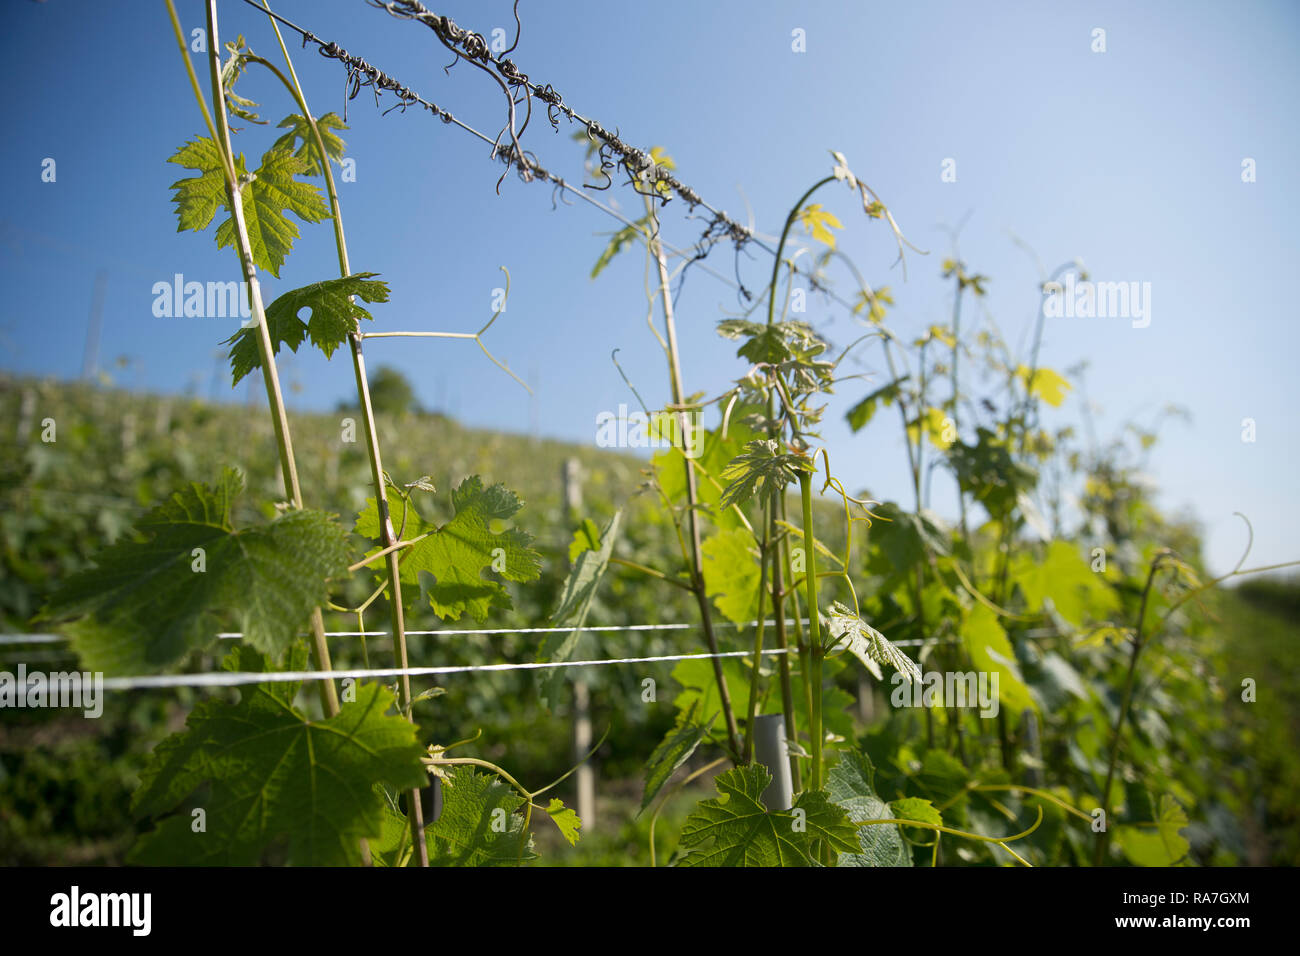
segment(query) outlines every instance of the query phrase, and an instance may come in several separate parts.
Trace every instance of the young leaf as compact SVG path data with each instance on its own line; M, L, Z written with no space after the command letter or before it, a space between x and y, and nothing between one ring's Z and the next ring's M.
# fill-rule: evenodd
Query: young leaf
M1042 399L1054 407L1059 407L1064 401L1066 392L1072 389L1070 383L1058 373L1049 368L1038 368L1032 372L1027 366L1020 365L1015 372L1029 390L1031 394Z
M834 249L836 241L834 234L830 232L830 228L843 228L838 218L828 211L824 210L820 203L808 205L799 211L797 218L814 238Z
M491 608L509 609L513 606L504 585L482 576L490 568L508 581L524 582L536 579L540 573L540 555L528 546L532 537L516 528L494 533L488 523L511 518L524 504L501 483L485 488L479 476L470 476L451 492L455 516L440 528L424 520L412 505L409 509L404 536L407 540L423 535L423 539L404 551L399 578L412 594L419 587L434 610L444 620L458 620L466 611L479 623L485 622ZM368 500L365 508L357 515L355 532L373 540L382 537L374 498ZM375 571L377 579L384 580L386 574L381 567Z
M828 773L827 788L831 800L844 809L853 823L894 818L894 811L874 792L874 769L869 758L856 752L847 752ZM842 853L837 861L839 866L875 867L882 866L912 866L911 854L898 826L894 824L871 824L857 827L855 852Z
M869 290L860 290L851 311L856 315L865 309L871 322L878 325L882 324L886 316L885 305L894 305L895 301L889 286L883 286L873 292Z
M686 762L707 736L710 728L716 718L716 714L704 723L697 723L696 719L699 709L698 697L688 710L679 714L675 726L656 747L646 764L647 774L643 797L638 815L648 807L677 769Z
M286 150L272 149L263 156L262 163L252 176L248 175L244 155L235 156L235 172L242 183L243 210L255 265L278 277L280 268L299 234L298 228L284 213L292 212L305 222L318 222L329 217L329 208L317 186L297 181L294 177L305 173L306 163ZM199 172L199 176L179 180L172 184L179 222L178 231L187 229L201 231L209 225L219 208L231 209L219 151L211 139L204 137L191 140L168 161ZM235 246L237 239L233 216L218 225L216 237L219 247Z
M231 503L243 489L243 475L236 469L226 469L216 487L195 483L146 515L135 527L141 538L123 540L99 553L96 566L71 577L51 599L41 615L48 619L81 618L68 627L83 664L92 670L127 673L158 669L178 661L187 651L208 645L218 631L218 611L235 613L247 644L274 656L282 654L312 610L327 599L326 579L344 574L348 566L346 534L330 514L308 510L292 510L265 525L238 530L231 525Z
M272 149L289 151L304 163L304 175L315 176L323 175L314 136L306 119L301 114L291 114L278 124L278 128L288 128L288 132L284 134L273 144ZM348 128L335 113L329 112L315 120L327 155L332 162L341 163L346 143L333 131Z
M634 224L626 226L614 234L596 262L590 274L590 279L595 279L608 265L612 259L640 236L644 235L644 230L649 222L649 217L643 217Z
M682 866L819 866L814 847L820 840L838 853L851 853L858 849L857 834L842 808L830 802L824 791L804 791L796 800L792 811L768 812L759 798L772 779L769 770L758 764L731 769L714 778L720 797L701 801L685 823L680 838L680 845L690 851L681 861Z
M812 472L812 466L807 459L791 453L778 453L778 442L768 439L755 439L746 445L746 453L738 455L724 468L719 476L721 480L729 482L719 502L723 508L742 503L757 494L761 500L776 497L789 484L797 480L798 474Z
M1023 594L1030 612L1038 612L1049 600L1065 620L1076 627L1082 627L1090 617L1101 618L1118 610L1119 604L1115 591L1107 584L1105 572L1093 572L1076 547L1069 542L1058 540L1050 543L1042 559L1027 552L1019 553L1011 563L1016 582Z
M883 679L878 664L887 664L907 677L908 681L921 680L922 676L920 669L911 659L877 630L864 622L850 609L836 601L831 607L828 623L828 630L836 645L843 643L849 652L859 659L878 680Z
M200 702L188 717L186 730L163 741L155 750L133 801L134 810L145 817L170 812L200 785L211 784L202 804L206 812L206 832L194 832L187 811L164 818L156 829L143 835L132 852L132 862L150 865L256 865L269 843L287 838L290 863L302 865L336 865L360 863L359 840L382 832L384 803L375 783L406 789L427 783L415 727L401 717L386 715L395 702L392 692L376 683L360 684L354 702L343 704L338 715L324 720L310 720L291 706L299 685L285 682L246 686L237 705L213 698ZM248 646L236 646L222 664L227 671L269 671L271 662ZM289 666L303 668L306 652L298 647Z
M955 428L949 434L949 424L951 420L939 408L929 407L922 414L907 425L907 433L910 441L914 443L918 441L920 432L924 428L925 435L936 448L947 450L955 443Z
M600 547L600 532L595 522L588 518L584 518L581 524L574 534L569 547L569 560L572 565L584 551L595 550Z
M587 615L609 561L617 536L621 513L619 509L599 535L600 548L580 553L562 589L560 604L551 620L556 625L572 623L573 629L552 653L543 647L543 659L554 662L571 660L577 649ZM542 672L540 695L544 707L554 707L565 682L564 669L554 668Z
M571 846L576 845L581 836L580 829L583 823L574 810L566 807L560 799L552 798L546 812L559 829L564 838Z
M388 302L389 292L386 282L371 280L377 273L367 272L315 283L283 294L266 307L265 313L274 355L278 353L282 343L295 352L306 337L330 359L335 349L345 341L350 333L357 331L359 319L373 319L371 313L353 301L354 296L368 302ZM262 366L257 327L245 327L223 342L231 346L229 352L234 386L250 372ZM303 309L310 309L308 321L304 322L299 316Z
M933 806L931 800L915 797L907 797L892 801L890 807L895 818L913 820L918 822L932 824L937 826L943 823L940 812Z
M903 382L909 379L909 375L887 384L869 394L850 409L846 416L847 420L852 431L857 432L867 425L874 415L879 405L889 406L898 398Z

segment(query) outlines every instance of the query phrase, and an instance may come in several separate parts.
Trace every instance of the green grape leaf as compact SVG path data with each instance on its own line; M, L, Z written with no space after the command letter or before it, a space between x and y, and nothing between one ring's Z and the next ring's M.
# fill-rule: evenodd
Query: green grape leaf
M586 551L595 550L600 547L600 532L595 522L588 518L584 518L581 525L575 532L569 547L569 560L571 564L575 562L580 554Z
M919 515L904 511L897 504L887 502L872 509L881 520L873 521L867 532L868 549L868 571L890 579L901 578L909 574L914 567L925 559L927 553L943 556L950 554L950 534L938 516L928 511L922 511Z
M444 805L440 818L426 829L431 866L511 866L536 859L531 835L525 827L523 817L516 812L524 803L524 798L494 775L476 773L465 766L449 772L450 779L444 786Z
M483 571L490 569L508 581L526 582L540 577L541 556L529 547L531 536L515 528L492 532L491 522L508 520L524 506L521 500L501 483L485 488L479 476L470 476L451 492L455 517L440 527L426 521L411 503L407 512L404 540L424 537L403 552L399 578L406 588L404 604L418 587L441 619L455 621L467 612L478 622L483 624L492 608L510 609L513 603L503 584L483 577ZM372 497L357 517L355 531L366 538L381 539L381 531L376 504ZM387 575L382 566L374 570L378 582L386 579ZM382 548L376 547L368 553L373 554ZM394 517L400 522L400 511Z
M272 149L289 151L305 164L304 175L319 176L323 173L311 127L301 114L292 114L278 123L278 128L288 128L288 132L284 134L273 144ZM341 163L346 144L334 131L348 128L335 113L329 112L315 120L327 155L332 162Z
M822 204L816 203L806 206L798 212L797 217L812 237L824 243L833 249L836 241L830 228L844 228L836 216L823 208Z
M975 670L998 674L998 694L1001 705L1010 709L1013 719L1027 709L1038 710L1038 706L1025 683L1012 647L998 619L996 612L984 605L977 604L971 610L962 628L962 638Z
M287 839L289 862L300 865L339 865L360 863L360 839L382 835L384 803L376 782L404 790L428 782L415 726L386 712L395 705L392 692L377 683L360 684L354 702L344 703L336 716L321 720L309 719L292 707L298 684L284 682L245 686L236 705L215 698L202 701L191 712L184 731L167 738L154 751L133 800L133 810L146 817L169 812L201 785L211 784L202 801L206 830L195 833L187 811L164 818L156 829L143 835L132 852L131 862L149 865L253 865L271 843ZM222 661L225 671L270 671L270 660L241 644ZM292 654L291 667L304 667L307 653L299 645Z
M700 700L696 698L687 711L679 713L675 725L653 751L646 764L647 774L642 801L638 815L648 807L677 769L686 762L704 740L717 717L716 713L704 723L697 722Z
M1027 491L1035 486L1038 477L1033 470L1017 461L1011 451L1006 440L988 428L979 427L975 444L970 445L957 441L949 446L948 456L963 490L969 493L986 508L992 518L1002 520L1015 508Z
M899 398L902 384L911 376L904 376L899 379L889 383L869 394L852 407L846 415L851 431L857 432L866 426L874 416L879 406L889 406Z
M730 420L726 438L717 430L703 432L703 451L694 461L694 467L708 475L717 476L757 433L742 420L749 409L734 409ZM686 459L681 448L671 447L653 456L652 462L659 486L668 500L683 503L686 498ZM744 527L734 510L720 506L721 490L712 480L700 479L697 483L697 499L703 511L711 517L715 525L721 528Z
M874 791L874 769L869 758L857 752L846 752L828 774L826 787L832 801L846 811L851 822L857 825L871 820L885 820L894 818L894 811ZM912 866L912 856L897 824L869 824L856 827L855 845L851 851L841 853L837 865L844 867Z
M1040 611L1049 600L1059 614L1071 625L1082 627L1089 618L1103 618L1119 609L1119 602L1113 589L1108 585L1105 572L1093 572L1075 546L1067 541L1055 540L1049 544L1045 555L1040 559L1030 553L1019 553L1012 562L1013 574L1031 612Z
M284 293L266 307L265 313L273 354L278 354L282 344L295 352L306 337L329 358L350 333L357 331L359 319L372 320L370 312L354 302L352 296L368 302L388 302L389 292L386 282L371 280L377 273L366 272L316 283ZM229 355L234 385L252 371L261 367L259 330L255 326L242 328L223 343L230 345ZM299 316L303 309L310 309L309 319L304 322Z
M746 452L738 455L729 462L719 475L721 481L729 482L720 499L720 506L724 508L743 503L758 494L760 502L775 500L787 485L797 480L797 472L809 473L814 469L806 458L790 453L781 454L776 440L756 439L746 444Z
M733 340L744 340L736 355L756 364L779 365L793 361L810 363L827 348L827 344L810 324L798 320L775 322L770 324L741 319L723 319L717 326L718 335Z
M1189 825L1188 817L1182 807L1168 793L1160 796L1155 821L1123 825L1116 828L1116 841L1130 861L1137 866L1171 866L1183 861L1191 848L1187 840L1180 832Z
M66 627L86 668L118 673L156 670L178 661L189 650L206 646L219 632L218 612L233 613L247 642L258 650L279 657L313 610L328 599L327 579L345 574L348 566L347 535L330 514L309 510L291 510L267 524L236 530L231 523L231 503L243 489L243 474L227 468L216 487L195 483L146 515L135 527L140 537L124 539L100 552L96 566L71 577L50 599L41 615L47 619L80 618Z
M649 216L642 218L632 225L625 226L614 234L596 262L590 274L590 279L595 279L609 264L613 259L617 255L640 236L645 235L645 228L649 222Z
M838 602L833 602L827 624L829 633L837 645L841 643L868 669L878 681L883 679L879 665L887 664L907 677L908 681L919 681L923 677L920 668L902 651L877 630L864 622L850 609Z
M573 809L565 807L564 803L558 798L552 798L546 810L547 814L556 825L570 846L576 845L581 836L580 829L582 825L582 821Z
M619 509L599 535L600 547L596 550L584 551L578 555L573 567L562 588L560 604L552 617L553 625L573 624L573 629L553 651L543 646L542 659L551 662L571 661L580 643L586 618L610 559L617 537L621 514ZM544 671L540 679L540 698L545 707L554 708L565 683L565 668L552 668Z
M284 215L289 211L305 222L319 222L329 217L329 208L318 187L294 179L306 172L306 163L286 150L272 149L265 154L258 169L249 177L243 155L235 156L235 173L243 183L243 212L254 263L279 278L279 270L299 233L298 227ZM189 141L168 161L199 172L199 176L182 179L172 184L179 222L178 231L189 230L201 231L209 225L219 208L231 209L220 154L210 138L202 137ZM218 226L216 238L219 247L236 246L237 236L232 215Z
M732 623L744 625L756 619L760 597L758 589L760 577L752 533L742 528L720 530L707 537L701 545L703 569L707 596L711 597L720 612Z
M674 698L674 704L680 714L698 702L701 714L715 714L714 718L707 722L711 731L718 721L722 708L711 660L701 657L676 662L671 677L684 689ZM734 714L748 713L750 668L747 661L737 658L725 658L720 660L724 677L728 687Z
M895 818L909 820L936 825L942 825L943 821L940 813L932 804L930 800L916 797L907 797L892 801L890 807Z
M769 812L759 799L773 777L762 765L751 765L728 770L714 779L720 796L701 801L682 827L680 846L690 851L679 861L681 866L818 866L813 845L822 840L835 852L850 853L858 849L857 836L843 809L830 801L824 791L806 791L800 794L790 811Z
M1061 406L1066 396L1066 392L1072 389L1071 383L1053 369L1040 367L1032 371L1024 365L1019 365L1015 373L1029 389L1031 394L1042 399L1055 408Z

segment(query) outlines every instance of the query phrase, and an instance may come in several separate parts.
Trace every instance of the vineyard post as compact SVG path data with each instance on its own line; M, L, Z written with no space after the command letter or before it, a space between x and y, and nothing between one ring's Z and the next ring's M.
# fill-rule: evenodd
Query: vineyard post
M757 716L754 722L755 762L766 767L771 774L772 779L760 798L768 811L773 813L788 811L793 804L793 790L789 752L786 739L784 715L772 714Z
M585 830L589 832L594 827L595 813L595 774L590 762L585 759L591 747L593 737L590 709L589 687L580 673L573 681L573 749L575 761L579 761L576 773L577 811ZM575 458L567 458L562 467L562 496L567 525L572 525L582 509L582 490L580 478L580 462Z

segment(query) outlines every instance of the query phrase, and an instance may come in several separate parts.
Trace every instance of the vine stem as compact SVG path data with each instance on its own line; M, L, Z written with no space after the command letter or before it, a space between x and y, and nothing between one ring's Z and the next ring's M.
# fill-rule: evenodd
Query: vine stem
M771 548L770 540L771 526L770 520L764 520L763 536L760 545L760 574L758 590L758 619L755 632L749 689L749 696L743 760L745 764L751 763L753 758L754 731L758 708L760 671L764 644L765 616L762 612L763 599L767 590L768 566ZM764 515L770 515L772 504L770 499L764 503ZM775 556L771 561L775 565Z
M390 586L390 621L394 638L398 666L405 671L409 666L399 565L399 542L392 525L383 473L378 437L362 352L360 332L354 330L349 336L355 376L367 437L367 452L370 464ZM272 64L260 57L249 56L250 62L258 62L276 75L293 96L312 132L330 203L340 275L346 278L351 272L339 201L330 161L317 123L307 104L291 58L267 2L261 3L267 12L292 78L292 83ZM415 856L421 868L429 865L427 846L423 838L423 811L418 788L407 792L407 809ZM411 705L410 675L403 673L398 683L400 708L412 724L416 724Z
M736 718L721 661L703 574L698 492L693 463L683 450L688 508L692 589L695 595L709 652L726 724L729 743L733 754L739 759L742 751ZM649 250L657 265L667 337L667 352L673 401L679 410L682 435L686 436L689 425L681 380L680 364L670 284L666 260L656 227L647 238ZM657 225L651 200L647 199L646 205L651 221Z
M1143 635L1147 605L1156 574L1165 558L1170 556L1172 552L1165 548L1153 558L1144 588L1120 706L1113 729L1107 772L1101 800L1102 817L1104 828L1099 836L1094 856L1094 866L1101 866L1104 861L1109 832L1109 815L1111 807L1110 793L1117 761L1123 726L1130 703L1136 674L1136 666L1144 641Z
M768 292L767 327L775 323L776 295L785 245L798 214L810 197L822 187L837 180L831 175L819 180L805 191L787 214L776 249ZM802 626L797 624L797 640L801 667L804 677L811 736L816 731L813 749L819 756L821 735L820 682L814 692L811 687L810 673L812 664L808 647L803 642ZM777 625L778 645L788 652L789 644L784 622L784 588L782 564L788 552L788 543L783 539L779 547L780 555L773 555L772 599ZM797 745L797 726L795 717L789 655L781 654L779 662L783 713L787 739ZM776 394L769 391L768 400L769 436L780 444L781 436L776 421ZM764 542L770 540L778 507L784 517L785 502L783 495L778 504L774 503L764 510L769 519L764 530ZM798 759L792 756L791 761L795 790L801 789L801 776ZM814 759L812 788L819 789L817 778L820 760ZM806 569L807 577L813 581L808 590L815 594L815 574L810 564ZM816 606L813 602L811 617L815 644L817 635ZM808 521L805 517L805 544L811 561L811 547L808 543ZM820 671L821 656L819 652L816 665Z
M953 339L951 376L953 400L952 414L954 430L957 440L960 440L959 412L960 402L959 382L960 334L961 306L964 288L961 279L961 274L958 270L955 277L956 287L953 315ZM969 540L965 494L958 480L959 514L963 540Z
M805 580L809 610L810 638L809 645L810 667L805 679L810 688L812 704L809 715L812 762L810 787L814 790L821 790L823 782L823 751L824 735L822 721L822 666L825 653L820 637L820 618L817 590L816 555L813 529L811 488L811 474L801 471L799 476L801 496L806 567Z
M301 509L303 504L287 415L280 386L242 205L242 188L237 178L225 109L225 98L221 82L215 0L209 0L207 7L207 27L210 40L209 63L214 110L209 110L194 70L172 0L166 1L175 36L198 104L203 115L214 146L221 159L236 236L236 246L249 292L250 308L256 320L264 383L271 412L285 492L295 508ZM317 669L328 671L331 667L322 614L318 606L311 613L312 652ZM334 681L320 681L321 703L326 716L335 716L340 709Z

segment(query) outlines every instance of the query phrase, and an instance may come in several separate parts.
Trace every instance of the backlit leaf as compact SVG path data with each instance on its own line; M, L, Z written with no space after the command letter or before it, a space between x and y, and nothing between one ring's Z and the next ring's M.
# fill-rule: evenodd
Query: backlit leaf
M483 576L488 569L507 580L524 583L540 576L540 555L530 547L531 536L515 528L493 533L489 522L510 519L524 503L501 483L485 488L479 476L470 476L451 493L455 517L440 527L428 522L410 504L406 518L405 540L425 536L403 552L399 578L410 590L404 593L405 601L418 587L434 611L445 620L458 620L467 611L478 623L484 623L493 608L509 610L513 604L503 584ZM371 498L356 520L356 532L374 540L382 537L375 501ZM387 579L382 564L375 571L378 580ZM394 515L395 527L401 520L400 512Z
M576 845L581 836L580 830L582 825L582 821L573 809L565 807L564 803L558 798L552 798L546 810L549 817L556 825L565 839L571 846Z
M1066 394L1072 387L1066 379L1050 368L1038 368L1032 372L1028 367L1022 365L1017 368L1016 373L1029 389L1031 394L1042 399L1054 407L1059 407L1064 401Z
M262 165L249 177L243 155L235 156L235 173L242 183L243 211L254 263L278 278L280 268L299 234L298 228L285 214L290 211L305 222L319 222L329 217L329 208L318 187L295 179L306 172L307 163L285 149L272 149L263 156ZM168 161L199 172L198 176L179 180L172 185L179 221L178 231L188 229L201 231L209 225L219 208L231 209L220 155L211 138L192 139ZM235 246L238 238L232 216L218 226L216 237L219 247Z
M836 216L823 208L821 204L814 204L806 205L798 214L797 218L814 239L821 241L830 247L834 249L836 240L830 228L843 228L841 223Z
M291 114L278 124L278 128L289 128L274 144L272 149L290 151L304 163L304 175L317 176L322 175L315 138L305 118L299 114ZM315 120L328 158L335 163L341 162L346 144L334 131L348 128L335 113L329 112Z
M371 280L377 273L367 272L315 283L283 294L266 307L265 313L274 355L278 353L282 344L295 352L306 337L329 358L335 349L345 341L350 333L357 331L359 319L372 319L370 312L353 301L353 296L368 302L388 302L389 292L386 282ZM245 327L224 342L231 346L229 352L234 386L249 372L262 367L257 327ZM305 309L311 310L305 322L299 315Z

